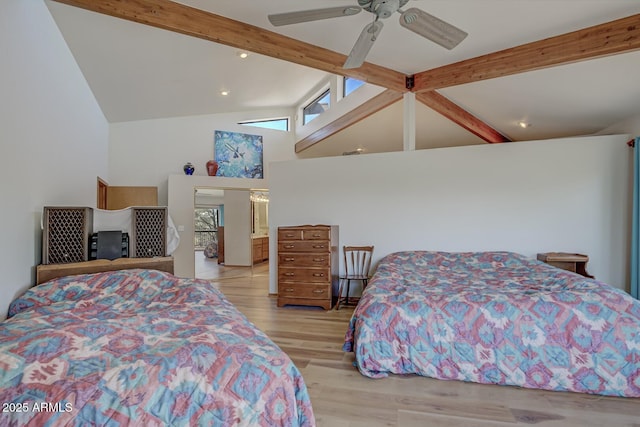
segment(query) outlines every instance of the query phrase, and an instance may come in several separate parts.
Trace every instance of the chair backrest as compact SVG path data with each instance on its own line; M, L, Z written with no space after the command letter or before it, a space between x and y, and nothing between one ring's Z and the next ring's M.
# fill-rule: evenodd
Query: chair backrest
M369 273L374 246L343 246L344 256L345 275L352 276L360 276L367 277Z

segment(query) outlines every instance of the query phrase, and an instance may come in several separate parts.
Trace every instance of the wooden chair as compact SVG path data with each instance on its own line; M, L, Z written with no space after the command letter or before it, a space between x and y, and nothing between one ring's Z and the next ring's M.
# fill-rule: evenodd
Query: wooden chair
M374 246L343 246L344 258L344 265L345 273L339 277L340 281L336 310L339 310L340 306L344 299L344 304L349 304L350 281L354 280L361 281L363 290L367 287L371 263ZM344 298L342 296L344 285L346 281L346 293Z

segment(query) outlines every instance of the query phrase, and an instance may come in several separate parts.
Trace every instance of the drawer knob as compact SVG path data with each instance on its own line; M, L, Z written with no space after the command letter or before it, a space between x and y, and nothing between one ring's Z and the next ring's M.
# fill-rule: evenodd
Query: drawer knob
M294 292L294 288L285 288L285 291L288 292Z
M320 249L325 248L325 245L313 245L313 248L316 249Z
M316 262L323 262L326 260L323 258L314 258L313 261Z
M317 233L313 234L313 237L321 237L321 234Z
M325 292L323 289L317 289L312 292L316 294L321 294Z
M296 235L292 234L288 233L290 234L285 234L286 237L293 237Z
M287 272L283 274L286 276L293 276L296 274L292 272Z
M294 261L296 259L292 257L287 257L286 256L285 261L290 262Z
M295 245L290 244L288 245L284 245L285 248L290 249L295 247Z
M324 273L313 273L313 276L316 277L323 277L324 275Z

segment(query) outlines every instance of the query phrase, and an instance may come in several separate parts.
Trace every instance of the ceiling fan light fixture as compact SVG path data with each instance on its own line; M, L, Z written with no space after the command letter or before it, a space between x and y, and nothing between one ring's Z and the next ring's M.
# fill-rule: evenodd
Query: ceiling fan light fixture
M410 8L403 12L400 18L400 24L404 27L450 50L457 46L463 40L467 37L467 33L452 25L418 8Z
M411 0L357 0L360 6L344 6L291 12L267 15L272 25L277 26L322 20L331 18L354 15L364 10L374 15L373 22L365 26L342 68L349 69L360 68L383 26L381 20L389 17L397 12L401 14L400 21L401 25L410 30L448 49L454 48L466 37L467 33L444 21L417 8L411 8L405 11L401 9Z
M380 0L372 2L372 7L373 11L379 19L385 19L389 17L399 9L400 5L399 0Z

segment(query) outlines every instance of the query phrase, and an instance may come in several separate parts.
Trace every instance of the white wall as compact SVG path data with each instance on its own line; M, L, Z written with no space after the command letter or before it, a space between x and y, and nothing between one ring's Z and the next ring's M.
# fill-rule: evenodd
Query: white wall
M626 288L629 209L629 149L626 145L627 135L510 143L304 160L273 163L271 167L270 190L271 279L269 292L276 292L276 231L278 226L305 224L334 224L340 226L339 245L375 245L374 262L394 251L416 249L454 251L483 250L510 250L534 257L538 252L557 251L578 252L590 255L588 270L598 278L620 288Z
M295 159L293 133L239 125L238 122L271 117L280 117L292 114L292 110L262 110L254 111L115 123L110 126L109 163L109 185L126 185L157 186L159 190L159 205L168 205L171 218L179 229L180 245L174 253L174 272L180 276L191 277L195 276L193 239L194 233L194 187L204 187L226 189L267 189L269 185L270 162ZM216 177L207 177L206 162L214 157L214 130L231 131L263 136L263 151L264 179L251 179ZM195 171L194 176L185 176L182 169L186 162L194 163ZM250 241L246 241L247 256L250 257ZM235 242L225 239L226 247ZM247 223L247 232L250 233L250 219ZM225 217L225 227L228 225Z
M215 190L215 194L204 194L200 192L195 195L195 204L201 206L217 206L224 205L224 190Z
M293 149L294 142L292 133L254 127L236 125L241 121L273 117L280 117L292 114L292 110L267 110L161 119L115 123L110 126L109 165L109 185L124 185L157 186L159 190L159 205L168 204L168 177L172 174L183 174L183 165L188 162L194 163L196 176L207 176L206 162L214 157L214 130L220 130L238 132L263 136L264 182L268 181L269 173L269 163L274 160L283 160L296 158Z
M224 207L225 212L224 223L224 255L225 265L230 266L252 266L251 221L251 213L250 194L249 190L225 190L224 195Z
M41 260L41 239L40 222L43 205L69 205L96 206L96 176L108 177L107 162L108 124L43 1L39 0L3 0L0 4L0 51L3 55L0 71L0 141L2 154L0 158L0 180L2 235L0 242L0 269L2 276L0 287L0 318L4 318L10 302L34 283L35 267Z

